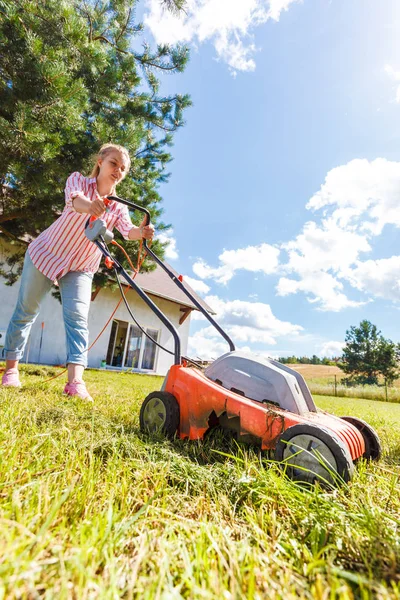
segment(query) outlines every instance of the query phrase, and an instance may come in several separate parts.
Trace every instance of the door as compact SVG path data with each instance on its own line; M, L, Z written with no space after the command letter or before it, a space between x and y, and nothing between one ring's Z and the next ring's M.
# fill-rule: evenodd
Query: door
M122 367L127 338L128 324L127 322L114 320L113 323L110 336L107 354L107 364L116 367Z

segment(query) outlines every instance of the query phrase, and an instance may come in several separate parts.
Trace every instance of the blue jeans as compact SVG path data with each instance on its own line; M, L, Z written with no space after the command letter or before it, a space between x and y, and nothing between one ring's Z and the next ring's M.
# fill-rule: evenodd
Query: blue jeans
M67 363L76 364L87 366L88 339L88 316L91 298L91 289L93 274L81 272L71 271L65 275L58 281L61 295L67 347ZM6 360L18 360L22 358L31 328L39 313L40 304L44 297L51 289L53 282L36 269L27 251L25 258L17 304L7 330L4 349Z

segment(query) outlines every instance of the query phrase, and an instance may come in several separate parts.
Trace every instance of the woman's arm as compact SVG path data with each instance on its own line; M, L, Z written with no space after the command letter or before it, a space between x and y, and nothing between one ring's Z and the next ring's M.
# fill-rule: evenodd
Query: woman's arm
M79 213L85 213L94 216L99 217L103 215L106 209L104 202L98 197L92 201L83 194L77 194L72 200L72 205L75 211Z

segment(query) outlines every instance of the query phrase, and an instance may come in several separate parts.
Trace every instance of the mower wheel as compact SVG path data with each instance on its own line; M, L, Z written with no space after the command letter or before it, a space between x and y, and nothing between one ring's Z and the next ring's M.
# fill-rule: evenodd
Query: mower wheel
M142 431L151 432L159 431L172 438L177 432L180 422L180 412L178 403L175 397L170 393L163 391L157 391L149 394L145 399L140 410L140 427Z
M358 429L362 435L364 440L365 446L365 452L362 457L369 460L378 460L381 456L381 446L379 438L375 430L366 422L361 419L355 417L347 416L342 417L342 419L350 423Z
M280 462L280 466L285 469L286 474L293 480L312 484L318 481L322 484L337 485L343 481L348 482L351 478L354 468L349 450L339 438L327 429L313 424L304 423L289 427L281 436L276 446L275 459Z

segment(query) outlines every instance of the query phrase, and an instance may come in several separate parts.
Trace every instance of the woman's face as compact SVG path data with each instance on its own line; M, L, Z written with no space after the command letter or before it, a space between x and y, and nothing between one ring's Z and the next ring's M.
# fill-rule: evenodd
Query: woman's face
M128 168L127 160L124 155L117 150L113 150L102 159L98 159L99 170L98 179L100 179L104 182L110 182L115 187L126 175Z

